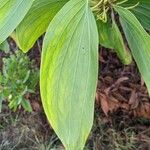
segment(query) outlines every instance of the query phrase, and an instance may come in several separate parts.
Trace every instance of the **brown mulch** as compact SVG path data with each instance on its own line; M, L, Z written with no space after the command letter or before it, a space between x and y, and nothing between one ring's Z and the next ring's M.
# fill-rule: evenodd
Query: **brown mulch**
M102 48L100 50L100 59L99 57L100 64L99 77L97 91L96 99L98 103L107 117L110 111L111 113L115 112L119 109L121 109L126 112L130 115L132 115L136 117L141 117L150 119L150 99L148 95L147 89L145 85L143 80L140 75L136 65L134 61L133 61L131 65L127 66L123 65L117 57L116 54L109 50Z

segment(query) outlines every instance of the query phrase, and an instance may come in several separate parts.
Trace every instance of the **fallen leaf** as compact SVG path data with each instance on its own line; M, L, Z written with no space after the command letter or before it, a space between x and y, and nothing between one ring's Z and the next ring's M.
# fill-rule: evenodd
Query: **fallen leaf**
M100 96L99 100L100 100L101 107L106 116L108 116L109 108L108 101L107 97L103 94L101 92Z

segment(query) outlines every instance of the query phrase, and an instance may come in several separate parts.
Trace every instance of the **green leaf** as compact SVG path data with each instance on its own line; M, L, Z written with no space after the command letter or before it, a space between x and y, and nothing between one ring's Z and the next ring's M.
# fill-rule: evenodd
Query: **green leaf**
M119 5L123 7L127 7L134 6L138 3L140 4L144 2L147 2L149 0L117 0L117 6L118 4L118 3L122 3L120 4Z
M43 47L42 56L41 70L40 75L40 85L42 101L44 108L46 114L53 128L65 146L66 150L82 150L85 144L87 138L91 129L93 123L94 107L94 102L98 72L98 33L95 20L93 15L88 5L88 1L84 0L71 0L64 6L51 22L46 34Z
M31 8L19 26L17 27L16 32L16 38L20 48L21 49L25 52L26 52L33 46L36 41L46 30L50 22L56 14L61 8L68 0L35 0Z
M99 39L100 45L104 46L104 47L112 49L116 52L118 56L121 60L123 64L127 65L131 63L132 62L132 58L129 52L130 51L127 51L125 46L124 43L122 36L119 30L119 29L114 21L113 20L113 24L112 25L110 19L109 21L105 23L100 20L97 20L97 25L99 33Z
M2 110L2 105L3 99L2 95L0 95L0 114Z
M32 108L30 103L29 100L23 99L22 98L21 104L24 109L29 112L32 112Z
M3 52L8 52L9 50L9 45L6 39L4 42L0 44L0 50L5 51Z
M125 33L125 35L127 39L129 46L132 52L134 58L142 75L145 82L147 86L149 94L150 94L150 37L147 33L143 28L135 16L128 10L118 6L114 6L115 10L119 13L121 24Z
M99 34L99 41L100 45L101 45L107 48L113 49L113 43L111 39L111 26L112 28L110 20L109 20L105 23L100 20L97 20L97 26Z
M29 9L31 7L33 0L0 0L0 44L10 35L21 21L22 20Z
M131 10L131 12L133 12L136 17L140 22L145 29L149 31L150 31L150 1L146 0L128 0L128 1L122 4L121 6L126 7L136 6L137 7L133 7ZM137 6L135 5L138 4Z
M133 9L132 10L132 11L135 15L142 25L146 30L150 31L150 1L146 1L148 2L141 2L138 6Z
M114 42L112 42L113 44L114 50L117 54L123 64L128 65L132 62L132 58L129 51L127 51L127 49L125 45L120 31L117 25L113 19L112 27L112 31L111 33L112 37L111 39L113 40L110 40Z
M10 101L8 106L9 106L10 109L13 109L13 111L16 111L18 106L17 103L18 102L17 99L14 99Z

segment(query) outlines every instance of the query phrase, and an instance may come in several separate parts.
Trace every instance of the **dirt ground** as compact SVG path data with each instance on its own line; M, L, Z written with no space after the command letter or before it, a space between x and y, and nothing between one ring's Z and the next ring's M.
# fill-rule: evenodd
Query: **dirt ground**
M86 145L85 150L150 150L150 100L145 86L143 81L140 76L134 61L130 66L126 66L122 65L114 53L110 50L100 48L99 66L100 64L98 83L96 96L95 109L95 118L93 128ZM29 98L34 112L30 113L24 112L22 109L15 112L10 111L7 106L7 103L4 103L2 113L0 113L0 150L50 150L55 149L60 150L64 148L61 143L51 128L45 116L41 103L39 91L38 85L36 94L32 94ZM35 46L28 54L31 59L35 59L36 65L40 68L40 61L41 45L39 41ZM6 57L5 53L0 53L0 57ZM12 48L13 50L15 46L10 42Z

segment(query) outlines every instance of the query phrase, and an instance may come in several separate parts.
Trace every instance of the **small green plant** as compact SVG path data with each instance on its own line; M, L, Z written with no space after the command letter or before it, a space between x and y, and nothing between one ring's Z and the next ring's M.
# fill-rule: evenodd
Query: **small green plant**
M6 39L4 42L0 44L0 51L3 51L7 53L8 51L9 53L9 45Z
M33 62L30 62L29 58L24 54L20 52L18 52L14 54L16 55L10 55L10 57L8 58L4 58L3 63L4 61L2 72L0 72L0 107L2 107L2 102L5 100L7 100L9 104L10 109L13 109L15 112L17 108L21 106L27 111L31 112L32 110L30 103L27 96L28 96L29 93L34 93L38 80L38 70L35 68L31 68Z
M41 97L45 112L52 126L67 150L82 150L91 129L93 123L94 103L98 72L98 45L113 49L117 54L121 61L126 65L131 63L133 57L146 84L150 94L150 37L146 30L150 32L150 1L146 0L0 0L0 43L2 43L10 34L23 52L27 52L34 44L37 39L46 31L46 33L43 44L42 53L40 75L40 83Z

